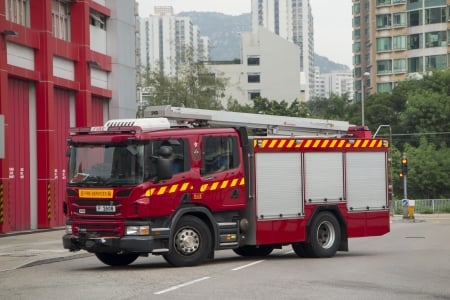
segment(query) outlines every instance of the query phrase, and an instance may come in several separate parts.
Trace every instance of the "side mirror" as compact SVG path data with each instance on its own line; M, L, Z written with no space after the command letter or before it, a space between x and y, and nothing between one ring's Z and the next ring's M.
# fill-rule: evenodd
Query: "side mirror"
M157 174L157 179L156 181L168 179L172 178L172 165L173 163L171 159L163 157L158 157L156 162Z

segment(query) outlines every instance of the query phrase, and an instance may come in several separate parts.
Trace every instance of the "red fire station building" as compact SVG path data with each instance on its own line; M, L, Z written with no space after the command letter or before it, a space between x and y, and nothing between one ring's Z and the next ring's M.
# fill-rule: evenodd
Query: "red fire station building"
M0 233L63 226L65 219L62 209L65 195L66 173L66 139L69 127L100 125L110 118L134 117L135 113L135 0L0 0Z

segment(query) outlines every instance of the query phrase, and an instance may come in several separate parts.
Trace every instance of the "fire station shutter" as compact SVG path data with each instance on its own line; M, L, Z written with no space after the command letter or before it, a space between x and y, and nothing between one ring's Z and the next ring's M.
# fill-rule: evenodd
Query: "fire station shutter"
M305 153L305 160L304 164L305 172L305 200L311 203L318 202L339 201L343 201L343 158L342 153L331 153L321 152L319 153Z
M8 81L8 109L5 130L6 140L6 156L8 163L9 176L4 189L8 194L6 201L9 201L9 207L6 216L8 222L10 222L10 230L13 231L27 230L31 228L31 221L30 216L31 212L30 199L30 138L29 107L30 103L29 94L29 82L11 78Z
M384 152L366 153L347 153L347 159L346 157L347 166L346 170L347 178L347 190L348 208L352 210L361 210L387 208L387 176L385 168L386 166L386 155Z
M303 214L301 176L301 156L297 153L256 153L256 178L257 216L261 219L268 219L292 217L297 217Z

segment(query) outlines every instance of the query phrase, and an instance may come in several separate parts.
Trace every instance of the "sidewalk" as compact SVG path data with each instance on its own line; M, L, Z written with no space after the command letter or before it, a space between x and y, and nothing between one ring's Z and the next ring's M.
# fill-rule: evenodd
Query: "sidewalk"
M65 260L87 257L93 255L85 251L71 252L63 248L62 241L62 237L65 233L62 227L48 230L39 230L7 234L0 234L0 272L42 264ZM450 223L450 214L442 214L424 215L416 214L414 220L408 219L403 219L403 215L395 215L391 217L391 222L395 223L402 222L408 223L417 222L439 222L443 220Z
M71 252L63 248L62 241L62 237L65 232L62 228L47 230L40 230L25 232L6 234L0 234L0 272L42 264L58 261L85 257L92 255L85 251Z

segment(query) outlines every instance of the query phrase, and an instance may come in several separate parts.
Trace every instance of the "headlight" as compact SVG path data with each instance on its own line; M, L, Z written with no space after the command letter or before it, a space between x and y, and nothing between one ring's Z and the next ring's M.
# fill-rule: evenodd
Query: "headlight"
M71 224L69 225L66 224L65 228L66 234L72 234L72 225Z
M149 235L150 233L150 226L146 225L138 226L134 226L134 225L132 226L126 226L126 235Z

